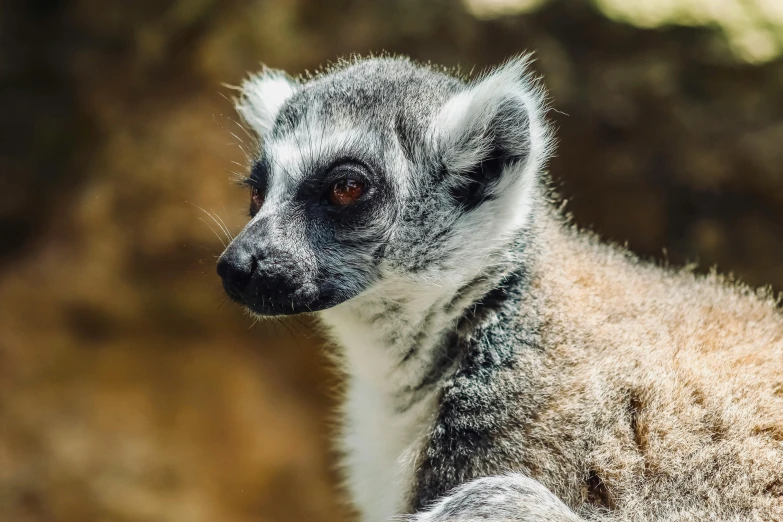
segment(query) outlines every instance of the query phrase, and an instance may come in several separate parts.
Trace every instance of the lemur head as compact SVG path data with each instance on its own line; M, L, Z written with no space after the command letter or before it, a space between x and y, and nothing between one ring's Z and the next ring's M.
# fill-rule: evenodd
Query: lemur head
M514 59L477 80L467 82L436 69L399 58L373 58L345 62L308 81L293 80L281 72L267 69L245 82L236 109L261 139L246 182L251 191L250 221L219 258L218 271L228 295L259 315L279 315L324 310L363 294L386 293L405 285L428 285L431 289L458 288L493 263L529 220L538 175L549 153L550 139L543 118L542 93L526 72L526 59Z

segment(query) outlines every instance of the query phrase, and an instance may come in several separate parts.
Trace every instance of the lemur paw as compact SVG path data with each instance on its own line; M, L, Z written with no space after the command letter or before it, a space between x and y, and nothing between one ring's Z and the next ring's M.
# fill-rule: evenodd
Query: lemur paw
M505 521L526 522L530 521L563 522L577 522L583 520L575 514L559 499L538 481L520 474L509 474L478 479L460 486L453 490L450 495L441 499L427 511L418 513L405 518L406 522L457 522L480 521Z

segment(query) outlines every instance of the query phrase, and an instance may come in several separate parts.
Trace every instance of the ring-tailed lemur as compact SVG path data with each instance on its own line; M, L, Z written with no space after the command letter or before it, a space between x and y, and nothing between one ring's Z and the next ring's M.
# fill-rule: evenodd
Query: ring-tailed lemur
M251 187L251 219L222 255L217 266L227 294L256 314L266 316L315 312L340 350L347 379L342 439L347 486L363 521L380 522L401 514L418 521L529 520L671 521L676 520L783 520L783 317L770 297L719 279L651 266L568 225L549 201L543 168L552 148L542 91L526 72L525 59L514 59L477 80L465 81L437 69L396 57L345 61L310 79L295 80L269 69L246 81L237 109L262 139L246 183Z

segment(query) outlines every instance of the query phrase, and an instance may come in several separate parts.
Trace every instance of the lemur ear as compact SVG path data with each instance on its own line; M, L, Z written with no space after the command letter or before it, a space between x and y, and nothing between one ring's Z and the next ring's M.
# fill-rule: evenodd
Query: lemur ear
M296 92L299 85L283 71L274 69L264 68L261 72L245 80L240 88L241 94L236 103L236 109L241 116L252 128L261 138L268 133L272 128L278 113L285 102L289 98Z
M528 73L528 58L516 58L468 85L446 102L435 121L433 131L438 159L444 170L445 180L456 202L466 210L471 210L516 186L523 184L542 167L549 150L549 134L543 121L544 101L543 91Z

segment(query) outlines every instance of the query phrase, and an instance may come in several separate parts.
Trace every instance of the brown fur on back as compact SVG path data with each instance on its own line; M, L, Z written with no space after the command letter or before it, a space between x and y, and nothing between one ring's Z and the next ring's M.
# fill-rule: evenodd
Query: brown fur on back
M752 516L768 520L783 520L783 318L770 297L714 276L696 276L686 271L668 271L641 262L619 249L606 246L561 224L557 219L545 219L541 225L539 249L532 292L540 297L537 308L541 319L541 375L524 374L532 402L540 403L534 418L520 422L521 428L510 436L522 449L522 466L573 507L587 515L607 510L621 520L671 519L701 518L719 513L725 518Z

